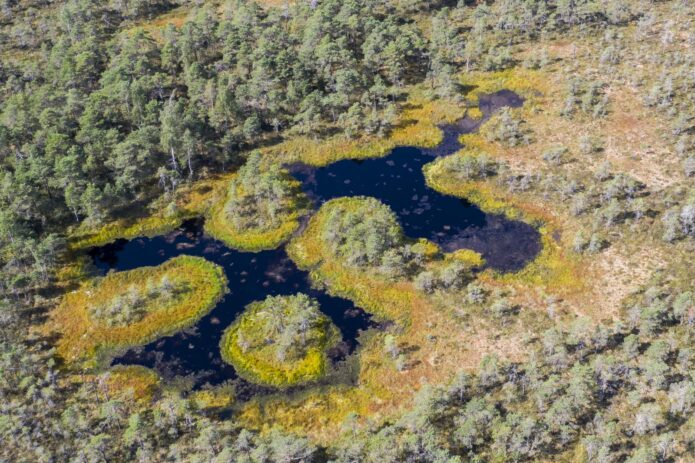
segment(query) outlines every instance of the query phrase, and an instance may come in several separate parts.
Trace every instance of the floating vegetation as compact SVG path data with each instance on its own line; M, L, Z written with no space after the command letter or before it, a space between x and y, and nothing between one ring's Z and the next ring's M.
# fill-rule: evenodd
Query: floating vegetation
M123 349L145 344L163 336L167 336L190 326L211 310L226 292L226 279L222 268L200 257L188 256L179 256L155 267L144 267L128 271L111 273L102 278L92 280L81 288L66 295L54 314L52 325L62 336L58 344L58 354L68 362L84 360L97 364Z
M269 296L265 300L254 302L248 305L245 312L225 331L220 346L223 359L234 366L238 374L248 380L259 384L278 387L285 387L314 381L325 375L329 366L327 351L341 340L339 331L326 316L322 314L317 301L304 294L300 293L292 296Z

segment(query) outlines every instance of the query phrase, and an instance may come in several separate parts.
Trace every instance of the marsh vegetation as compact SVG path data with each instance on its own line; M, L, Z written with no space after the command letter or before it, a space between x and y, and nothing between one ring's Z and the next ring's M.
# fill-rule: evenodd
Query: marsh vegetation
M694 5L684 0L628 0L443 2L418 0L216 1L0 1L0 457L4 461L500 462L541 461L660 463L689 461L695 453L693 255L695 251L695 146L693 118ZM247 378L280 387L262 389L238 377L220 355L234 351ZM199 218L222 243L180 224L184 219ZM327 375L329 348L341 359L341 377Z
M80 289L67 294L52 316L50 326L62 334L58 346L58 353L65 362L84 362L88 365L99 366L119 352L132 347L146 344L157 338L175 333L193 325L214 307L227 291L227 280L220 267L199 257L179 256L155 267L143 267L128 271L112 273L85 283Z
M231 247L240 250L256 251L275 248L288 239L299 225L299 220L306 211L308 201L300 188L299 183L290 175L286 169L276 164L265 165L259 152L253 152L229 183L226 199L214 207L206 225L207 231Z

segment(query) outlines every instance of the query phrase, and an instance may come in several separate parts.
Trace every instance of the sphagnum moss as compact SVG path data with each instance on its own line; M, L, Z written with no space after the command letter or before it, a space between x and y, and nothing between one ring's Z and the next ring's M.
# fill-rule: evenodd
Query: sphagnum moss
M58 343L58 354L68 363L83 361L89 366L96 366L123 349L146 344L160 337L173 334L192 325L214 308L227 290L227 281L222 268L200 257L188 256L178 256L156 267L144 267L127 271L111 273L104 277L87 282L78 290L66 294L51 318L50 326L62 335ZM146 313L140 316L132 324L108 324L94 316L93 307L106 304L123 295L124 290L140 290L145 293L149 283L162 281L164 277L174 285L184 285L186 290L156 307L146 306Z

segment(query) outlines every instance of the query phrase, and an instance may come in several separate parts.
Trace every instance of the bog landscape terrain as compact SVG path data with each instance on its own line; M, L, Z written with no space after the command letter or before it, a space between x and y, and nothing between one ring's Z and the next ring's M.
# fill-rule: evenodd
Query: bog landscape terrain
M227 0L3 0L0 9L0 462L35 462L462 463L466 462L695 463L695 4L689 0Z

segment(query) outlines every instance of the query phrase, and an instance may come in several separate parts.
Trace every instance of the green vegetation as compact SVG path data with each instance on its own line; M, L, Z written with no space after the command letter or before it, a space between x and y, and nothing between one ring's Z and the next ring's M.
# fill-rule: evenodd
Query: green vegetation
M508 108L502 108L499 112L493 115L483 126L480 130L484 137L489 141L499 142L509 147L512 147L523 144L529 144L531 140L529 131L525 127L523 122L515 117L513 111Z
M344 200L340 199L330 202L323 206L329 211L322 233L322 238L329 244L331 251L349 265L362 266L376 266L381 264L383 259L387 259L386 254L396 248L403 243L403 234L395 215L389 208L374 198L365 197Z
M211 216L206 220L206 231L232 248L247 251L257 251L275 248L288 239L299 226L299 219L306 210L308 200L301 191L299 182L293 179L286 170L274 164L267 168L262 167L262 159L260 153L253 153L230 182L226 201L213 208Z
M340 341L340 333L328 318L320 312L318 302L304 294L300 293L292 296L270 296L262 301L255 302L246 307L245 312L224 333L220 346L223 359L234 366L239 375L255 383L277 387L286 387L315 381L326 375L330 365L330 361L327 356L327 351Z
M501 462L686 462L695 454L692 255L695 251L695 146L693 118L694 5L684 0L581 0L454 2L414 0L204 1L11 0L0 3L0 398L0 461L104 461ZM348 297L385 324L361 337L350 384L316 384L247 401L234 393L235 382L193 392L187 379L167 380L140 366L108 368L106 361L117 352L187 327L210 309L225 290L221 270L199 259L180 257L161 266L111 274L95 281L84 249L123 237L153 235L176 228L184 218L206 216L210 231L239 249L267 249L292 236L305 204L279 166L298 161L320 166L341 159L381 156L397 145L434 146L443 138L436 125L467 115L479 119L478 96L503 89L523 95L524 107L497 113L478 133L463 136L464 151L426 166L427 183L443 193L464 197L485 210L524 220L540 228L543 251L530 265L512 275L480 270L481 258L468 250L445 256L433 243L404 238L389 209L372 199L348 198L328 202L288 244L289 256L332 294ZM261 188L244 186L244 168L270 180ZM275 362L275 343L258 349ZM261 152L262 166L254 170L254 151Z
M225 276L221 268L199 257L178 256L157 267L145 267L123 272L111 273L104 277L90 281L78 290L68 293L54 312L49 327L59 332L58 353L66 362L86 361L95 366L120 350L145 344L163 336L170 335L192 325L213 308L227 290Z
M141 282L121 288L123 292L106 301L89 306L89 314L96 324L104 324L111 327L132 325L139 322L149 314L167 307L180 303L181 299L188 297L191 291L186 281L173 281L165 274L157 283L150 278L143 289Z
M439 167L447 171L447 174L463 181L475 180L479 180L496 175L498 171L498 165L489 155L483 152L477 152L473 150L464 149L463 151L457 154L445 157L438 161Z

